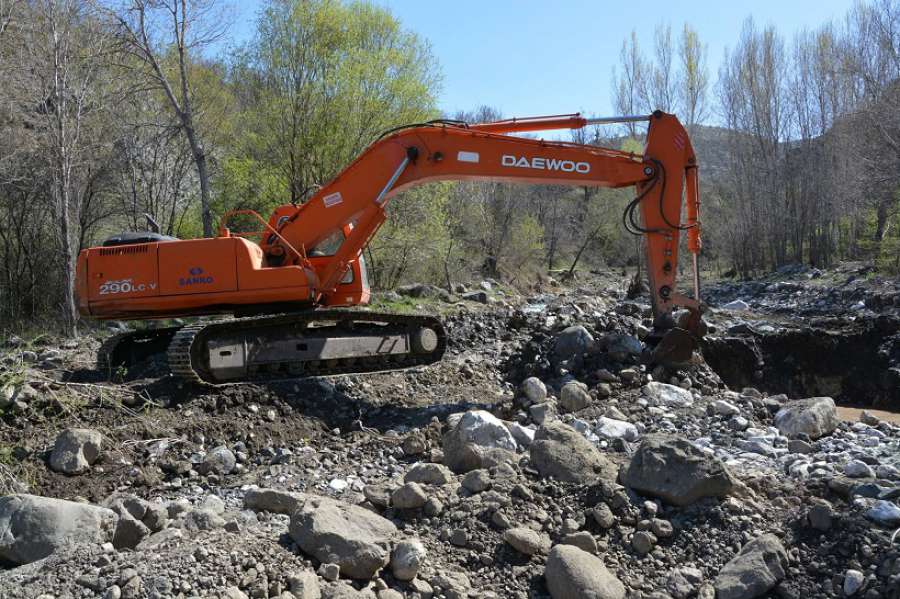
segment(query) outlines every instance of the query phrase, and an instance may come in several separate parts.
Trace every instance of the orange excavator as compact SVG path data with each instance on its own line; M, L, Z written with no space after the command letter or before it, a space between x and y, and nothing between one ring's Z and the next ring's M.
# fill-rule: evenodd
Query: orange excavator
M77 291L80 314L100 319L153 319L218 314L231 318L125 333L112 337L100 348L99 367L112 370L165 350L173 375L209 384L299 376L389 370L433 363L442 357L447 339L440 321L428 315L399 315L347 308L367 304L370 298L362 252L386 218L389 199L409 187L434 180L477 180L617 188L635 185L637 194L624 211L623 223L632 233L644 235L651 299L657 328L665 333L656 338L658 355L678 362L689 358L702 327L697 258L700 248L698 165L687 133L675 116L658 111L646 116L586 118L578 114L503 120L478 124L440 120L406 126L386 132L338 175L303 204L279 206L267 220L249 210L225 214L216 238L181 240L151 232L125 233L80 253L77 266ZM588 125L648 121L647 145L642 155L590 146L510 135L516 133L584 127ZM693 298L675 290L680 232L685 231L693 258ZM237 232L227 228L236 213L260 222L258 231ZM676 308L687 309L676 324L672 315Z

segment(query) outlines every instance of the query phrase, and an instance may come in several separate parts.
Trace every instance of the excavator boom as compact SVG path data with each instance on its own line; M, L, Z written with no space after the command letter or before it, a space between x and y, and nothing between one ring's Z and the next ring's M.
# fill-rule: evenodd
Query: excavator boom
M358 319L359 313L334 313L323 323L315 308L367 304L369 295L361 253L387 217L386 206L394 196L413 186L436 180L476 180L617 188L635 186L637 195L624 212L624 223L633 233L644 234L652 303L657 322L671 324L672 311L679 306L690 310L692 327L699 327L699 281L696 258L700 250L699 189L696 158L687 133L674 115L659 112L645 116L590 119L577 114L507 120L478 124L439 121L401 128L384 135L304 204L280 206L266 221L252 213L262 226L249 234L228 230L231 214L224 216L217 238L192 240L150 239L135 243L120 241L83 251L79 257L77 286L81 313L99 318L159 318L171 316L228 313L240 315L283 312L298 313L274 323L213 324L170 333L170 362L208 382L247 379L263 365L278 365L275 369L297 375L314 362L316 372L370 370L425 363L441 357L445 333L437 321L402 322L395 317ZM641 155L606 148L514 136L518 133L633 121L648 121L647 147ZM693 298L675 289L680 232L688 233L688 248L694 259ZM687 200L686 222L682 222L683 201Z

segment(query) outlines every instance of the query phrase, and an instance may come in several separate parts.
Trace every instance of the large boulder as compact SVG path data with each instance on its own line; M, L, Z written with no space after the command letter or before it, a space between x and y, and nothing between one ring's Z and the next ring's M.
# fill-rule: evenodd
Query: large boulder
M765 534L746 544L737 555L722 568L714 582L717 599L753 599L763 596L785 577L788 564L787 552L774 534Z
M704 452L685 439L651 436L643 441L622 474L622 483L638 492L661 498L670 503L680 506L688 505L704 497L719 497L727 495L734 488L735 482L727 467L717 458Z
M553 363L558 363L578 357L590 350L594 345L594 337L588 332L586 328L580 325L574 325L566 328L557 335L554 344L552 355Z
M569 412L577 412L589 406L592 399L585 384L577 381L571 381L563 386L560 393L559 404L562 408Z
M649 401L653 405L673 407L690 407L693 403L693 397L690 391L674 385L652 381L642 387L641 392Z
M516 440L502 421L485 410L467 411L442 438L444 457L444 463L456 472L465 472L482 467L484 455L493 449L515 452L517 445Z
M812 439L817 439L833 432L839 423L834 401L829 397L813 397L813 398L794 400L788 403L775 414L775 425L783 435L790 437L796 437L804 433Z
M308 496L302 493L285 491L277 489L265 488L252 488L246 491L243 502L246 508L259 511L265 511L283 514L291 515L301 507Z
M552 547L546 563L545 577L550 594L553 599L625 599L625 585L606 569L604 562L599 558L572 545L561 544Z
M82 543L102 544L111 540L116 529L117 519L116 513L107 508L93 505L31 495L22 494L0 497L0 558L16 564L26 564L46 557L58 549L67 545Z
M51 469L66 474L79 474L87 471L100 455L102 444L102 436L100 432L91 429L69 428L60 433L57 438L49 460Z
M626 421L603 416L598 420L593 432L600 437L611 440L614 439L623 439L630 442L636 442L641 435L635 425Z
M340 568L341 574L349 578L370 579L389 562L392 539L397 533L395 525L388 520L362 507L343 503L323 497L311 496L291 517L289 531L292 538L303 551L324 563L336 563Z
M581 434L571 427L560 421L550 421L541 426L535 434L535 438L529 449L532 464L542 475L554 478L565 482L590 483L594 482L599 478L614 480L616 476L616 466L610 461L591 443Z

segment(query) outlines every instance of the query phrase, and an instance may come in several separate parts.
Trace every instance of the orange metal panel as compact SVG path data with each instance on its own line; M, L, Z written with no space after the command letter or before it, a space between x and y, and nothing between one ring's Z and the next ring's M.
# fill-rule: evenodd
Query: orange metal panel
M160 295L203 294L237 290L237 282L235 256L236 238L216 238L189 240L159 244L158 249Z
M88 297L91 302L107 300L155 296L159 294L157 264L157 244L138 244L112 247L94 248L88 251L87 259L88 275L86 284Z

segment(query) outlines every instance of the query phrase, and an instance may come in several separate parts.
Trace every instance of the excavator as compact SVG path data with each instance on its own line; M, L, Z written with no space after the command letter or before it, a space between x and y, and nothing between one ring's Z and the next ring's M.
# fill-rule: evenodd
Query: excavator
M658 111L650 115L590 118L575 114L510 119L476 124L444 119L402 126L386 132L341 172L302 204L278 206L267 220L249 210L232 211L222 216L216 237L181 240L152 231L124 233L79 253L75 289L80 314L98 319L155 320L219 314L217 319L199 319L192 324L126 332L109 338L100 349L97 367L110 371L166 352L171 373L185 380L210 385L283 378L402 369L440 361L448 340L439 319L428 315L400 315L353 308L370 302L363 250L386 219L390 199L411 186L438 180L475 180L616 188L635 186L636 194L622 213L625 228L643 236L655 328L655 355L675 362L688 360L703 329L698 268L700 237L698 166L689 136L675 116ZM519 135L523 133L647 121L646 146L642 154ZM693 298L675 290L680 233L687 233L687 247L693 258ZM249 232L228 229L236 214L257 224Z

